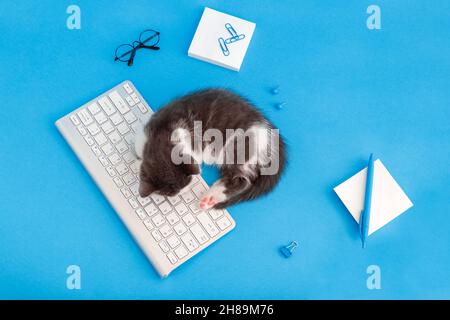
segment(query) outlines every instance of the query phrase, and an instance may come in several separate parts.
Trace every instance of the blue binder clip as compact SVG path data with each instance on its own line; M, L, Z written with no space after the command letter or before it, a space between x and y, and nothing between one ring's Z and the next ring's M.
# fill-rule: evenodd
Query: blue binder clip
M287 258L289 258L292 254L294 250L298 247L298 243L295 241L291 241L289 244L280 248L281 253Z

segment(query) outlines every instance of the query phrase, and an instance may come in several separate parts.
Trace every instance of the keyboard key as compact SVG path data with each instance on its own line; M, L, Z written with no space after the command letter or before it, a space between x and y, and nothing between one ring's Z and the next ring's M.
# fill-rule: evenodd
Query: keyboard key
M189 205L190 208L193 213L197 213L201 211L200 206L199 208L199 203L196 201L193 202L193 203Z
M122 190L121 191L125 198L127 198L127 199L131 197L132 195L128 188L124 187L120 189Z
M138 196L139 194L139 185L140 184L136 183L134 184L129 187L131 192L132 192L134 196Z
M110 143L108 143L101 147L102 150L105 154L107 156L113 153L114 151L114 149Z
M138 173L139 169L137 162L133 162L130 166L131 171L136 174Z
M98 102L102 108L106 115L111 116L114 112L115 114L116 110L110 101L107 97L103 97L99 99Z
M142 208L140 208L136 210L136 213L141 220L145 219L147 216Z
M167 255L168 260L173 264L175 264L178 260L174 254L175 253L169 252Z
M123 87L128 94L130 94L134 91L133 90L129 84L127 83L126 82L123 86Z
M181 235L187 231L187 229L185 225L181 222L177 224L173 227L175 232L179 235Z
M149 216L151 216L159 212L159 211L156 206L152 203L145 207L145 210Z
M162 237L158 231L159 230L154 229L156 230L154 230L151 232L152 236L156 241L160 241L162 238Z
M194 224L190 229L190 230L193 234L197 240L200 244L203 244L208 241L209 238L200 226L199 224Z
M178 222L179 221L179 217L173 212L169 213L166 217L166 218L170 225L172 225Z
M130 96L126 96L125 98L129 105L132 107L136 104L132 97Z
M184 222L185 222L188 227L194 223L195 223L195 219L192 215L192 214L189 213L182 218Z
M102 112L99 113L94 116L94 117L98 124L99 123L100 125L107 121L108 117L107 119L106 115Z
M98 157L100 158L98 158L102 165L105 166L109 165L109 163L107 159L102 155L100 156Z
M123 188L123 183L119 177L114 177L114 179L113 179L117 187L121 188L122 186Z
M176 195L172 197L167 197L167 198L172 205L175 205L181 201L180 197L177 195Z
M77 129L82 136L83 134L83 136L87 134L87 130L82 126L84 125L79 125L78 124Z
M201 199L206 192L206 188L200 183L197 183L192 189L193 192L197 198L197 199Z
M123 122L117 126L117 129L121 135L123 135L128 132L130 131L130 130L126 123L124 122Z
M183 203L179 203L179 204L175 206L175 209L181 217L183 215L185 214L189 211L185 204Z
M121 142L116 145L116 148L119 152L121 154L128 150L128 147L124 141Z
M185 235L181 236L181 239L188 249L190 251L192 251L198 248L198 244L197 243L190 233L186 233Z
M108 121L106 122L102 125L101 126L102 130L107 134L109 134L114 131L114 127L112 126L111 122Z
M151 223L150 219L147 218L143 220L144 225L145 225L148 230L152 230L154 228L152 223Z
M114 177L116 174L116 172L112 166L107 166L106 169L108 173L111 177Z
M206 212L203 212L199 214L198 213L197 218L205 229L211 237L212 237L216 236L219 232L219 231L212 220L209 217Z
M158 194L154 193L150 195L150 196L157 205L158 205L164 201L164 197Z
M109 156L109 160L114 166L121 162L121 160L120 156L116 153L112 154L114 155Z
M145 114L140 116L139 121L143 127L144 126L149 122L149 121L152 115L151 113L147 113Z
M217 223L217 224L221 230L225 230L227 228L231 225L231 223L227 217L225 216L221 218L216 221Z
M221 210L213 209L209 211L210 216L215 220L222 216L223 215L223 211Z
M91 136L87 135L86 134L85 139L86 143L90 146L94 145L95 143Z
M163 214L165 214L169 213L172 209L172 208L168 202L164 201L160 206L159 204L159 208Z
M130 124L137 120L137 118L134 114L133 112L129 112L125 114L124 117L127 123Z
M127 166L123 163L120 163L120 164L116 166L116 169L120 176L121 175L122 175L128 172L129 170Z
M140 206L144 206L151 202L150 198L147 197L143 198L139 196L137 198L138 202L142 205Z
M97 134L94 138L98 145L100 145L100 146L107 142L106 136L102 133L98 133L100 134Z
M148 112L148 108L146 106L145 107L143 103L139 103L138 106L139 110L144 114Z
M135 182L136 182L136 177L131 173L127 173L129 174L124 175L122 178L126 185L128 185L128 186Z
M175 248L181 243L179 239L174 235L173 235L168 238L167 237L167 242L172 249Z
M93 145L95 146L91 146L93 147L91 148L95 155L98 157L103 154L101 152L101 151L97 145Z
M189 203L195 199L195 198L192 192L188 191L186 192L184 192L181 196L186 203Z
M194 184L199 181L199 179L195 174L193 177L192 175L191 183Z
M165 252L165 253L169 251L170 250L166 242L164 240L160 242L159 245L163 252Z
M132 133L129 134L124 137L124 138L127 143L127 144L132 145L134 145L135 139L135 135Z
M183 245L181 245L176 249L174 251L176 255L177 255L179 259L181 259L188 255L188 252Z
M140 122L135 122L131 124L131 127L135 134L143 132L144 128L144 125Z
M91 135L95 135L100 132L100 128L98 127L96 123L92 123L92 124L87 127L87 128Z
M123 122L123 118L122 117L119 113L116 113L110 117L110 119L115 126L116 126L122 122Z
M74 114L70 116L70 118L72 122L75 126L77 126L81 123L80 122L78 118L75 114Z
M166 224L162 226L159 230L159 231L164 238L165 236L165 238L172 234L173 232L169 225Z
M113 91L109 93L109 96L112 101L117 108L121 114L123 114L129 111L130 109L128 106L117 91Z
M130 152L128 152L123 155L124 162L128 164L132 162L136 159L134 155Z
M131 97L136 104L140 102L140 100L137 94L135 93L130 94Z
M94 121L90 114L86 109L83 109L77 113L79 118L80 118L82 123L86 126L90 124Z
M118 143L121 139L120 135L115 131L113 132L108 136L111 142L114 144Z
M99 111L100 113L100 108L96 102L93 103L88 106L88 108L92 115L94 115L98 113Z
M136 199L132 198L128 200L130 204L133 209L137 209L139 206L138 201L137 203Z
M152 219L152 220L156 227L160 227L165 221L162 215L160 214L155 215Z

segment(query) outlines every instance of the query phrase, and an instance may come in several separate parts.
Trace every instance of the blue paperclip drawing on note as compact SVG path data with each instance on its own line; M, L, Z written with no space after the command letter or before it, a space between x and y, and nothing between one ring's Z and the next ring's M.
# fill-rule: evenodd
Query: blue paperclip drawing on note
M225 23L225 28L227 29L231 36L230 38L225 39L222 37L218 39L220 47L221 50L224 55L227 56L230 54L228 47L229 44L236 42L245 38L245 34L240 34L238 35L236 31L230 23Z

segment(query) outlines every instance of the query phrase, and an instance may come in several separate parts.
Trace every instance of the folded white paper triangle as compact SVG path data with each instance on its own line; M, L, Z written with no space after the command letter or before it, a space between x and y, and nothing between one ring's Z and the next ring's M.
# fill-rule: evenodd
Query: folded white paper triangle
M413 206L413 204L379 159L374 162L374 171L371 210L368 235L376 231ZM361 213L364 208L364 200L366 184L367 167L362 170L350 178L334 188L334 190L351 214L355 220L359 223Z

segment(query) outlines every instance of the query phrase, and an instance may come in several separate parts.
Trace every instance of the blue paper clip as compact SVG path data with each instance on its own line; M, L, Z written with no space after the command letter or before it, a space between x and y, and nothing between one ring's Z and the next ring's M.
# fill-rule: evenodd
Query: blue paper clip
M224 55L227 56L231 53L230 52L227 45L241 40L245 38L245 35L243 34L238 35L236 31L230 23L225 23L225 27L229 33L230 33L231 37L226 39L222 38L222 37L218 39L221 50Z
M224 55L227 56L230 54L229 50L224 39L222 38L220 38L218 39L220 47Z
M225 43L230 44L237 41L241 40L245 38L245 36L246 35L242 34L240 35L226 39L225 42Z
M287 245L280 248L281 253L287 258L289 258L292 254L294 250L298 247L298 243L295 241L291 241L291 243Z
M237 33L230 23L226 23L225 26L226 29L228 30L232 37L236 37L237 35Z

